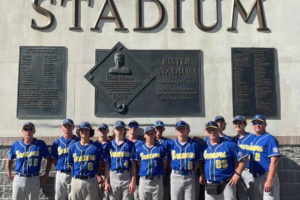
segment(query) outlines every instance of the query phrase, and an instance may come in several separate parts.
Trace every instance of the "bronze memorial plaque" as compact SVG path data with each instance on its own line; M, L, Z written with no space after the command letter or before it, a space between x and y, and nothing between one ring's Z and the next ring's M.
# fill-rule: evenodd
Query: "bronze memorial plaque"
M21 119L59 118L63 118L65 114L65 83L66 53L66 48L62 47L38 47L20 46L19 70L18 91L18 96L17 117Z
M246 116L251 117L259 113L270 117L274 117L278 114L276 94L275 66L275 62L274 55L275 49L271 48L232 48L232 72L233 94L233 115L241 114Z
M96 50L96 65L84 76L95 88L95 115L99 117L158 116L203 116L202 86L201 69L201 60L202 54L200 50L130 50L120 43L118 43L110 50Z

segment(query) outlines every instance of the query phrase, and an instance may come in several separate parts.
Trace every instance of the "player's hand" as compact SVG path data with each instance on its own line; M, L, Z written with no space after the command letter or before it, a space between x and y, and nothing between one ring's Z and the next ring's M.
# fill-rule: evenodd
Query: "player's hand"
M98 184L104 185L102 184L104 184L104 180L101 176L97 176L97 180Z
M236 174L234 174L228 183L229 186L236 186L239 180L239 179L241 177Z
M206 177L204 175L200 175L199 179L199 183L202 185L205 185L206 183Z
M7 175L9 180L12 181L14 180L14 175L10 174L11 175Z
M266 180L265 184L264 185L264 191L267 192L271 192L272 188L272 181Z
M105 182L105 191L109 196L110 190L110 184L107 182Z
M40 176L40 182L41 184L45 184L47 182L48 176L46 175L42 175L44 176Z
M131 182L128 189L129 189L129 193L132 194L134 193L136 186L135 181L131 181Z

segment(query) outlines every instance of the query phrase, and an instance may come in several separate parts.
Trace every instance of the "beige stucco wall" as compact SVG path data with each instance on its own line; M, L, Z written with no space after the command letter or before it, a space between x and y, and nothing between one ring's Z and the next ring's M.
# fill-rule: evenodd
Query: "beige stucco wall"
M249 23L245 23L238 14L237 21L237 32L228 32L227 29L230 25L232 10L232 0L221 1L221 20L217 28L210 32L205 32L198 29L194 22L194 0L186 0L182 2L182 21L184 32L172 32L173 22L173 0L161 0L167 11L167 15L163 25L153 31L145 32L135 32L135 12L136 6L134 0L115 0L119 13L128 32L115 32L115 23L105 22L101 32L92 32L89 28L94 27L105 0L94 0L91 8L87 6L87 2L81 0L81 22L82 32L70 31L69 29L72 25L72 2L67 0L64 6L60 6L60 1L56 1L54 5L50 4L50 0L42 1L42 6L52 12L56 18L56 25L49 31L38 31L31 28L31 19L35 19L39 25L47 24L47 19L32 8L32 1L26 0L13 1L9 0L2 0L0 7L0 71L1 75L0 84L1 97L0 102L0 123L1 127L0 136L18 136L22 125L26 120L20 120L16 117L17 107L17 99L19 50L19 46L65 46L68 50L66 116L72 118L77 125L82 121L88 121L95 125L101 122L105 122L111 125L116 119L112 118L108 119L94 117L94 87L82 77L94 66L95 56L95 49L111 49L119 40L129 49L199 49L203 51L203 61L205 105L205 117L181 118L179 113L177 118L160 118L170 125L181 119L185 120L190 123L192 135L203 134L204 124L219 114L223 115L228 122L227 134L233 135L234 131L231 124L233 114L232 101L231 56L231 47L261 47L276 48L278 55L280 94L281 119L268 120L268 130L275 135L281 136L290 135L299 135L298 111L300 110L300 81L299 77L300 73L300 19L297 15L299 11L299 0L273 0L263 1L267 24L271 32L257 32L258 24L257 17L252 16ZM31 120L36 124L38 136L54 136L60 134L61 119L53 120L37 120ZM145 25L152 25L156 21L158 13L154 4L148 1L145 4ZM204 23L208 25L213 23L215 13L214 2L205 0L204 4ZM154 122L157 118L134 118L142 124L149 124ZM251 3L247 0L242 0L248 11ZM167 127L167 134L173 134L173 127ZM248 131L253 130L248 125ZM125 122L132 120L128 117Z

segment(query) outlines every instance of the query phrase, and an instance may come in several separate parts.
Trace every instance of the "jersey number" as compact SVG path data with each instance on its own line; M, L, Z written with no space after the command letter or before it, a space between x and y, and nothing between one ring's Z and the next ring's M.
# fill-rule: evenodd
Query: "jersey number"
M88 169L89 171L93 171L93 164L94 163L90 162L88 164Z
M255 156L255 161L260 161L260 153L256 153Z
M29 162L29 166L38 166L38 158L33 158L35 159L30 159Z
M228 167L227 160L216 160L216 167L217 169L226 168Z

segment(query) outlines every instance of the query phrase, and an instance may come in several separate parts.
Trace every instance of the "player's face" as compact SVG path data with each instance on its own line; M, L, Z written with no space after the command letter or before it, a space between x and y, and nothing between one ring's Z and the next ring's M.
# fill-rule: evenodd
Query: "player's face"
M246 123L242 121L234 121L233 124L234 127L237 132L241 131L245 131Z
M210 128L212 127L206 129L206 134L209 138L211 140L216 140L220 138L219 134L219 130L216 128Z
M101 128L97 130L99 136L102 137L107 136L107 135L109 131L110 130L103 128Z
M221 131L225 130L226 126L226 122L222 120L217 120L216 123L217 123L219 128Z
M165 130L165 128L161 126L159 126L155 128L156 130L156 135L157 137L161 137L163 133Z
M176 127L176 132L178 136L183 137L187 137L189 133L190 129L188 127L182 126L177 128Z
M138 129L139 129L138 125L134 125L136 124L128 126L128 132L131 136L132 135L136 136L138 133Z
M80 136L80 138L87 139L85 138L89 138L90 134L90 129L86 128L83 128L79 130Z
M155 132L153 131L148 131L148 132L144 134L144 137L146 142L151 142L152 144L155 140Z
M26 141L27 140L31 141L33 138L34 132L35 134L35 129L34 129L30 126L25 126L22 131L23 137Z
M72 134L73 134L74 126L70 124L65 124L62 126L62 130L64 134L69 134L67 135Z
M254 130L256 134L261 134L265 133L267 123L266 125L266 122L260 121L261 120L256 120L252 122L252 125Z
M125 128L123 127L118 127L114 129L114 133L116 136L117 137L122 137L122 139L125 135Z

